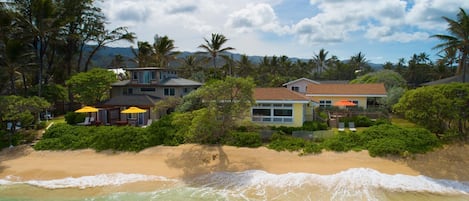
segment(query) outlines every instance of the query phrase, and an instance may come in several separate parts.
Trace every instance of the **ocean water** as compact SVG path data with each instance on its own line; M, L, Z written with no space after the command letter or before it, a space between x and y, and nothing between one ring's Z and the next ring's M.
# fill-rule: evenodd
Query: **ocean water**
M452 200L456 201L469 200L469 182L435 179L424 176L394 175L384 174L372 169L362 168L357 168L330 175L323 175L302 173L272 174L264 171L254 170L239 172L219 172L188 179L169 179L162 176L134 174L107 174L51 180L23 180L19 177L9 176L0 180L0 201L34 201L114 201L121 200L130 201L134 200L197 201L207 200L230 201L293 200L297 201L308 200L371 200L404 200L421 201Z

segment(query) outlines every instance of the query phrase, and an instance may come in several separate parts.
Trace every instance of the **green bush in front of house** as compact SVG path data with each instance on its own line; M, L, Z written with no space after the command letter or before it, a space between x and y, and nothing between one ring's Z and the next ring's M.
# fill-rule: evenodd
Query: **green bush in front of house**
M383 124L379 125L373 126L361 132L351 132L339 133L332 137L327 139L323 143L324 147L328 150L343 152L353 150L360 150L367 149L371 156L397 155L406 156L407 154L424 153L430 151L434 148L440 146L440 143L436 136L426 129L420 128L404 128L388 124Z
M64 117L67 124L74 125L78 123L84 122L86 115L85 113L67 112Z
M154 122L150 127L146 128L127 126L118 127L116 126L76 126L65 124L55 124L48 129L44 134L42 140L35 144L34 148L37 150L71 150L91 148L100 151L104 150L125 151L133 151L137 152L149 147L163 144L168 145L177 145L183 142L183 138L175 135L175 128L170 123L171 121L164 118L160 121Z
M260 134L256 132L243 132L235 131L228 134L228 135L224 137L224 144L232 146L243 147L258 147L262 145L262 142Z
M270 149L272 149L278 151L297 151L301 153L299 154L317 153L321 153L322 149L322 148L321 144L305 140L302 138L297 138L286 135L281 132L277 132L272 135L272 139L271 142L266 146Z

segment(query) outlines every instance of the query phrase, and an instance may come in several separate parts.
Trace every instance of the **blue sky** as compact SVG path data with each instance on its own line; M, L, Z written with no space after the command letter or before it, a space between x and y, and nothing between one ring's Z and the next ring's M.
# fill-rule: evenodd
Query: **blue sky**
M424 52L430 55L432 60L436 60L438 51L431 49L441 41L429 37L435 34L446 34L447 23L440 17L445 16L455 19L460 7L469 12L469 0L415 0L409 1L395 0L210 0L108 0L98 3L109 22L107 29L112 29L118 26L125 26L137 35L137 40L153 43L154 34L165 35L174 40L178 51L199 51L198 46L204 42L203 38L210 38L211 33L221 33L229 39L225 46L235 47L235 53L260 56L283 56L310 59L323 48L328 52L328 56L334 55L343 60L362 52L369 61L374 63L395 62L400 58L409 59L414 53L418 54ZM114 46L136 46L136 44L122 43L115 43Z

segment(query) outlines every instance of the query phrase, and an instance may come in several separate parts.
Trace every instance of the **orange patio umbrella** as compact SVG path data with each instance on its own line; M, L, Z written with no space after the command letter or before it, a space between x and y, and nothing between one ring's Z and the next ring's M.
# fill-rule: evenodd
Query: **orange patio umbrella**
M348 100L341 100L336 102L335 101L334 106L356 106L356 104Z

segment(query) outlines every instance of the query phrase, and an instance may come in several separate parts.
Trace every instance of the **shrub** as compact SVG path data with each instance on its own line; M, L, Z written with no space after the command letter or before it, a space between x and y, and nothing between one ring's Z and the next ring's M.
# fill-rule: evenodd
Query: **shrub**
M262 145L262 142L260 134L255 132L230 132L225 138L224 143L228 145L240 147L258 147Z
M312 153L317 154L321 153L323 148L320 144L312 143L307 143L303 149L303 153L305 154Z
M399 139L389 138L383 138L381 139L376 139L369 142L367 148L368 146L369 155L373 157L377 156L396 155L401 155L401 157L406 150L406 146L405 142Z
M86 116L87 115L83 113L67 112L64 117L67 124L74 125L81 122L84 122Z
M147 129L148 130L148 134L149 146L154 146L164 144L164 145L175 146L184 143L184 136L181 136L177 134L177 130L175 126L172 125L172 123L173 115L168 115L163 117L157 121L152 123Z

